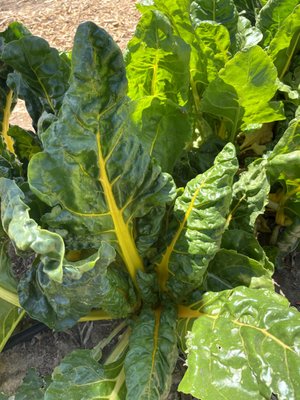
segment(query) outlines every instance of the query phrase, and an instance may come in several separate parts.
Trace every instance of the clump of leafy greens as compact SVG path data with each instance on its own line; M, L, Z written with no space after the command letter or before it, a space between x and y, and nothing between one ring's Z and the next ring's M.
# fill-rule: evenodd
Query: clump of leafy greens
M13 23L0 36L0 195L1 199L0 314L0 350L4 345L25 313L57 330L67 329L81 320L123 318L126 326L116 347L106 359L101 358L102 344L92 350L77 350L68 355L54 371L49 384L31 371L18 392L20 396L36 394L43 399L167 399L179 350L186 352L188 369L178 389L202 400L227 399L270 399L273 392L281 400L299 399L300 333L299 314L285 298L275 293L272 278L275 263L298 246L300 237L300 114L299 109L300 5L294 0L245 1L231 0L144 0L138 4L141 18L124 56L108 33L91 22L81 23L76 33L71 57L50 47L46 41L33 35L21 24ZM23 99L32 119L33 132L9 124L9 118L18 98ZM12 243L20 254L35 254L34 261L20 279L15 279L8 248ZM272 247L276 246L277 255L271 259L266 254ZM267 248L262 247L261 237L267 238Z

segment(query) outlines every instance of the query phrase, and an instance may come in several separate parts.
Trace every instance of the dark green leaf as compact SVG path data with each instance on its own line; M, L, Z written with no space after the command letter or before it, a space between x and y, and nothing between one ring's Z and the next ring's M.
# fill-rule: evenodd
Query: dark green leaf
M39 376L37 372L32 367L27 373L21 385L18 389L15 396L15 400L44 400L44 396L47 384L43 378Z
M126 400L126 392L125 377L123 365L124 357L110 364L104 365L99 364L93 357L93 352L89 350L75 350L64 358L60 365L55 368L52 377L52 382L46 391L45 400L88 400L92 399L113 400Z
M41 100L46 110L55 114L60 108L64 94L68 87L68 80L70 72L69 64L59 56L58 50L50 47L46 40L36 36L28 35L5 45L2 54L3 61L12 67L21 74L22 78L30 88Z
M298 398L300 387L298 372L300 367L300 320L298 310L289 307L287 300L272 291L261 289L252 289L241 287L233 290L216 293L206 293L200 303L193 307L195 317L198 309L199 317L194 323L187 340L188 350L188 369L180 385L179 390L193 395L202 400L229 399L243 399L269 400L273 391L280 400L289 400Z
M178 299L186 296L191 291L201 285L210 260L214 257L219 248L222 236L227 224L226 219L231 201L233 177L237 169L237 161L235 155L235 147L229 143L216 158L214 166L204 173L191 180L187 185L182 195L177 198L175 203L173 220L164 239L167 246L156 265L161 289L170 291L171 295Z
M154 309L145 308L135 322L129 344L129 350L125 359L125 365L127 392L126 400L158 400L165 399L169 393L171 382L171 376L175 366L177 358L176 320L177 316L176 309L169 307Z
M59 330L64 330L74 325L79 319L87 314L93 308L99 308L108 313L112 317L124 317L133 312L137 305L137 301L133 285L126 272L122 269L121 265L113 264L116 255L114 250L108 243L102 243L98 253L86 259L76 262L68 263L65 259L63 273L63 280L61 285L50 279L43 271L43 265L35 266L20 282L18 288L20 302L22 306L32 318L42 321L50 327Z
M17 126L11 126L8 132L8 135L13 138L14 144L14 150L19 159L23 162L31 159L33 155L41 151L41 146L38 137L31 132L23 129Z
M140 238L136 234L136 223L144 218L149 222L149 212L158 207L162 208L173 199L175 194L173 181L169 175L161 173L160 167L152 161L150 156L134 133L128 130L128 108L125 97L127 85L122 53L107 33L92 23L84 23L77 29L72 56L72 71L70 87L64 97L63 104L58 117L42 135L44 152L34 155L29 164L28 175L31 189L40 199L53 208L52 213L46 216L43 221L53 229L64 230L66 244L72 248L98 248L102 240L110 242L117 250L123 259L132 278L135 279L136 270L143 269L142 259L136 248L136 243L145 233L147 237L143 244L151 245L157 238L157 229L163 216L161 211L152 222L153 230L140 231Z

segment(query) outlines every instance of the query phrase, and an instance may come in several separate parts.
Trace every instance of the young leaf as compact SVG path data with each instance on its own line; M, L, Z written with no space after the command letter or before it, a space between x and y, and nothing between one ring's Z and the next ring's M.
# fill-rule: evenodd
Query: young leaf
M126 400L126 395L125 375L123 366L124 356L120 357L120 359L110 364L104 365L99 363L93 358L93 354L91 350L75 350L64 358L60 365L56 367L52 375L52 381L46 391L45 400L71 399L74 400L93 399L110 400Z
M258 15L256 25L264 35L263 44L264 47L267 47L285 22L287 17L292 13L295 7L299 4L299 0L284 0L286 1L278 0L269 0L265 6L261 9Z
M277 90L277 73L275 68L270 59L262 49L258 46L254 46L237 53L225 66L220 72L218 77L210 83L204 93L201 108L203 112L206 112L215 116L223 121L225 132L222 137L233 141L239 129L246 130L257 128L263 123L285 119L280 103L271 101Z
M231 0L195 0L191 2L191 7L190 11L193 24L197 26L201 21L214 21L225 26L228 30L230 34L231 42L234 47L235 43L235 36L237 32L238 14L234 2Z
M188 348L188 369L178 389L202 400L228 399L246 399L269 400L272 393L276 394L279 400L297 400L300 387L298 375L300 364L300 323L299 314L296 309L290 308L287 300L274 292L262 289L252 289L242 287L218 293L206 293L201 301L193 307L193 317L198 316L188 336L187 344Z
M300 5L298 5L288 17L284 21L279 30L277 30L276 34L270 43L269 47L268 52L276 67L277 67L279 79L283 78L288 70L292 59L295 54L296 54L300 47Z
M247 231L253 232L257 217L264 212L264 209L268 201L268 195L270 190L270 186L267 175L266 168L267 160L257 159L248 166L248 169L241 174L238 181L233 186L233 197L229 219L231 228L240 229Z
M235 147L231 144L227 144L215 160L214 166L204 173L191 180L187 185L182 195L176 199L174 210L174 220L169 229L165 238L169 243L157 264L157 270L161 289L170 291L170 294L176 298L184 297L192 290L196 288L201 284L210 260L214 257L219 248L222 236L227 225L226 219L231 199L233 177L237 170L237 161L235 155Z
M175 309L169 306L164 308L159 308L155 310L144 308L134 325L129 344L129 350L125 359L125 367L127 391L127 395L126 399L145 400L156 400L165 399L169 392L171 383L171 376L175 366L178 354L177 349L176 324L177 314Z
M128 133L127 119L126 90L127 85L122 53L107 33L92 23L84 23L77 29L72 56L72 69L70 87L65 95L57 121L53 122L42 136L44 152L36 154L30 161L28 169L29 184L33 192L48 205L56 207L44 220L53 229L64 229L67 235L68 244L74 248L97 248L102 240L110 242L117 248L133 280L138 269L143 270L142 259L136 248L135 237L135 219L141 220L149 214L154 207L162 207L174 197L174 185L170 175L162 174L160 167L154 163L136 136ZM148 240L156 240L157 231L147 232ZM161 212L157 218L163 218ZM156 226L160 222L155 218Z

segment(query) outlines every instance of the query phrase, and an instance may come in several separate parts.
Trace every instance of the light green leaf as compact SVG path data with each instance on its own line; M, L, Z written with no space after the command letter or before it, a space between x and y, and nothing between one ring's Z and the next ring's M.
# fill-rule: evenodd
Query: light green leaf
M192 22L196 26L202 21L213 21L226 27L230 33L231 43L234 47L235 41L235 36L237 32L238 14L234 2L231 0L195 0L191 2L191 6L190 10Z
M109 242L116 247L134 281L137 269L143 270L142 258L137 249L135 239L140 240L136 236L136 220L143 221L155 207L163 207L175 197L174 186L171 176L161 173L160 167L154 163L134 133L129 131L126 121L128 110L126 94L127 84L122 54L120 50L109 35L92 23L84 23L77 29L72 55L72 70L69 90L65 94L58 118L42 135L44 152L36 154L29 163L28 175L31 189L40 199L53 208L52 212L44 218L43 222L48 224L54 230L63 231L66 244L72 248L98 248L102 240ZM153 243L157 236L157 226L164 215L160 212L153 222L154 229L146 232L148 242Z
M171 381L171 376L175 366L178 354L177 349L176 324L177 313L175 308L168 307L153 310L149 308L144 308L138 318L135 322L129 344L129 350L126 356L125 365L127 392L126 400L162 400L166 399L170 389Z
M290 15L286 18L281 26L277 31L269 46L268 52L276 67L277 67L279 79L282 79L288 70L292 59L295 54L296 54L300 47L300 5L298 5Z
M181 155L187 143L191 142L192 134L192 128L189 116L185 109L180 107L168 100L163 100L157 97L146 96L130 104L130 116L134 130L143 142L143 145L149 154L157 160L163 171L172 172L174 165Z
M286 22L286 18L292 13L295 7L299 4L299 0L269 0L265 6L261 9L258 15L256 26L260 29L264 36L263 45L264 47L268 46L277 33Z
M130 98L134 100L142 98L145 96L154 96L164 99L168 99L179 105L183 106L187 103L189 90L189 66L190 51L189 46L179 37L174 34L172 27L167 18L161 13L157 11L151 11L144 14L138 23L135 34L128 45L126 56L126 69L129 87L128 94Z
M60 365L56 367L52 375L52 382L47 389L44 400L82 400L86 399L117 400L126 400L126 395L125 375L123 366L124 356L120 357L120 359L112 363L106 365L100 364L93 358L93 352L89 350L75 350L64 358Z
M233 198L231 207L231 211L229 219L231 228L243 229L250 232L254 230L256 220L258 216L264 212L265 207L268 202L268 196L270 189L266 168L267 161L262 159L257 159L248 166L247 170L241 173L237 182L233 186Z
M237 170L237 161L235 155L235 147L228 143L216 158L213 166L209 170L193 179L186 186L183 194L176 199L174 210L174 217L163 240L168 243L156 265L160 285L162 290L168 290L177 300L187 295L192 290L200 286L203 280L209 262L219 249L222 235L227 225L226 220L231 200L233 177Z
M271 101L277 90L277 73L275 68L270 59L262 49L258 46L254 46L237 53L225 66L220 72L218 77L209 84L203 96L201 111L214 115L222 121L223 129L225 129L225 135L223 132L223 138L227 137L230 140L234 140L236 134L241 130L246 130L258 128L263 123L285 119L280 103Z
M256 27L251 25L251 23L248 19L243 16L239 16L238 23L238 31L236 35L237 47L239 50L259 44L261 41L263 36L260 30Z
M287 300L272 291L242 287L218 293L206 293L198 304L193 306L194 316L199 315L195 321L187 339L188 355L188 369L178 389L202 400L213 400L217 398L228 399L270 400L272 392L276 394L279 400L297 400L300 388L298 372L300 367L300 320L298 310L289 307Z

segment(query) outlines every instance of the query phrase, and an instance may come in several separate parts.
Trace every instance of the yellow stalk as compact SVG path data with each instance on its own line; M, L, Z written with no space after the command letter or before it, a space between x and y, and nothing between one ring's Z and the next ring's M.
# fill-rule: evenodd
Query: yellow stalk
M3 113L2 136L6 145L8 150L12 153L15 154L13 143L14 143L12 138L8 135L9 125L9 120L11 112L11 108L13 96L13 92L14 91L10 90L7 95L6 100L6 104Z

